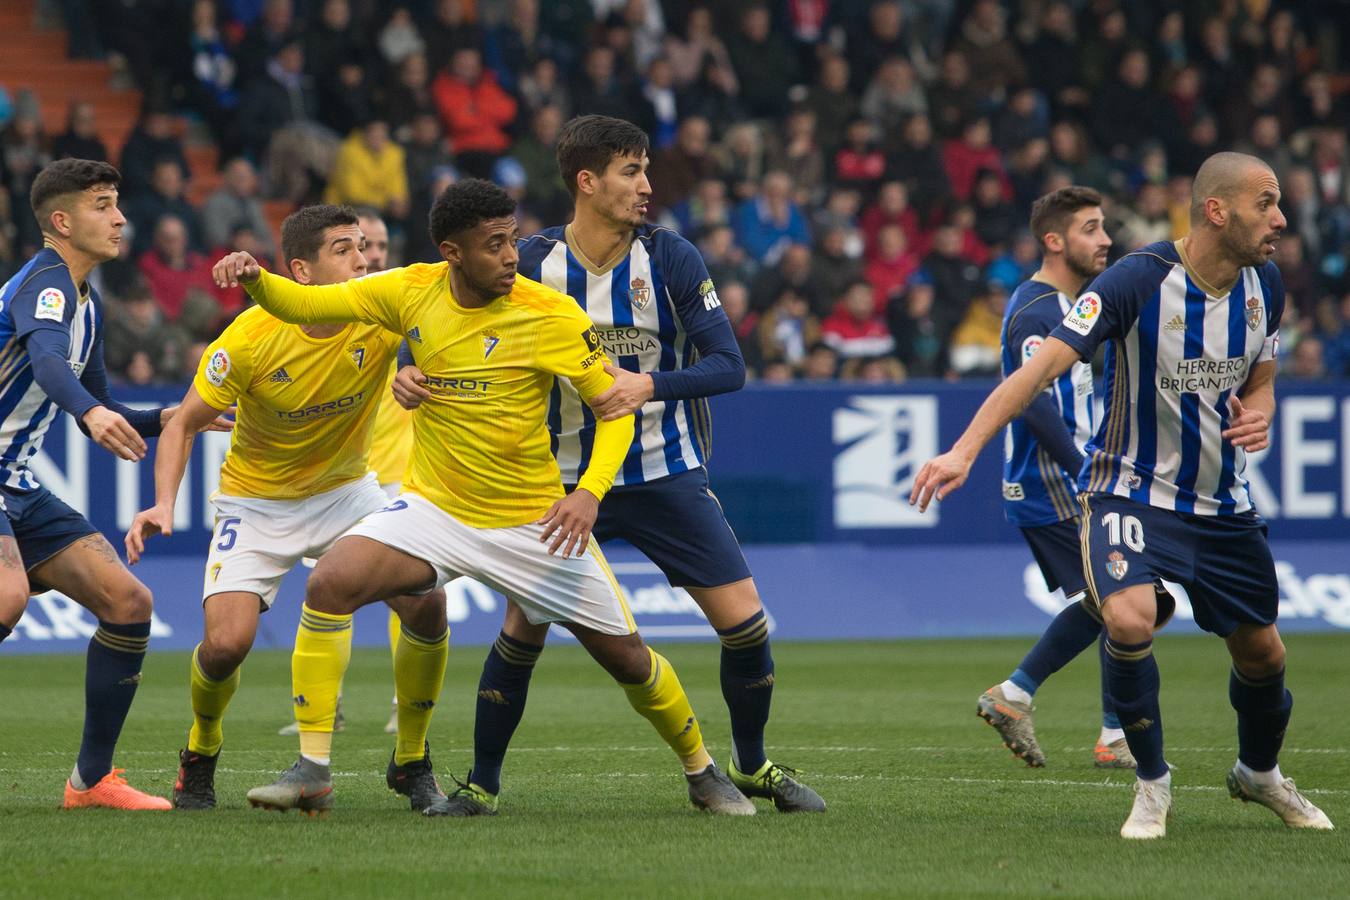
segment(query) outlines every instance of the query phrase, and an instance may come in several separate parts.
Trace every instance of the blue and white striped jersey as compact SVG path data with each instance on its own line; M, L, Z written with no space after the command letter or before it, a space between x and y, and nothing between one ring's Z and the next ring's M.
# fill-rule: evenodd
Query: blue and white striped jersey
M1077 472L1067 472L1037 440L1026 421L1017 417L1006 427L1003 490L1005 514L1010 522L1021 527L1037 527L1076 517ZM1046 337L1058 327L1073 305L1073 299L1049 284L1032 279L1021 284L1011 295L1005 313L1002 335L1002 371L1006 379L1032 357ZM1090 364L1079 361L1045 390L1051 396L1076 446L1082 451L1094 433L1093 374Z
M92 285L87 296L80 296L65 262L50 246L40 251L0 289L0 484L14 490L35 490L39 485L27 465L40 448L45 434L61 409L35 381L24 339L38 329L63 329L69 336L68 362L77 379L89 364L101 323L100 305Z
M629 253L602 272L588 266L568 244L564 227L550 228L521 242L519 273L571 296L592 318L604 349L617 366L636 372L670 372L687 368L700 358L691 336L728 321L702 258L692 244L668 228L646 225L639 227ZM615 480L615 486L640 484L705 465L711 450L711 422L706 398L684 400L650 400L635 415L635 434L628 454ZM548 424L564 484L576 484L588 463L594 437L595 416L566 379L558 379L550 396Z
M1105 381L1106 409L1101 425L1088 447L1089 462L1080 475L1079 490L1111 493L1164 509L1201 515L1234 515L1252 509L1245 473L1246 453L1220 436L1229 423L1228 398L1243 387L1254 364L1275 359L1285 299L1281 275L1273 262L1241 269L1236 283L1225 297L1208 296L1184 266L1175 244L1161 241L1125 256L1094 280L1052 335L1073 347L1086 360L1101 342L1107 342Z

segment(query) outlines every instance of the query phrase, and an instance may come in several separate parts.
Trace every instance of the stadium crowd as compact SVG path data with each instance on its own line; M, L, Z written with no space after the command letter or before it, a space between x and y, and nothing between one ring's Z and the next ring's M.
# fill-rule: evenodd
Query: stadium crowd
M713 4L667 0L118 0L59 0L76 56L106 57L145 97L143 113L119 154L101 144L88 103L73 103L64 133L46 135L32 94L0 84L0 282L37 250L41 239L26 202L31 180L47 161L69 155L118 163L131 240L95 275L108 306L107 363L115 378L137 384L186 381L205 346L247 303L242 289L216 289L210 262L228 248L274 262L277 250L262 200L348 203L377 209L390 224L394 261L435 261L425 223L434 196L464 174L493 178L520 201L525 235L567 219L571 204L554 165L553 146L563 121L577 113L604 113L642 124L653 142L651 221L678 229L700 247L754 376L765 381L991 376L999 370L999 326L1008 292L1037 267L1038 246L1025 227L1033 199L1072 182L1104 193L1114 258L1136 247L1185 235L1191 173L1215 150L1234 149L1263 157L1280 177L1289 224L1276 254L1290 298L1282 328L1285 373L1307 379L1350 377L1350 102L1350 23L1331 2L1122 2L1118 0L802 0ZM211 140L220 150L222 185L198 207L188 200L186 141Z

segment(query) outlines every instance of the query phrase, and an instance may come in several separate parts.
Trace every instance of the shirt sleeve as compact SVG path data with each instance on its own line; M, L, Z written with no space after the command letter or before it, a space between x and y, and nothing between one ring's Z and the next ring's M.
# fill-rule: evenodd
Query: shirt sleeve
M1256 361L1258 363L1278 359L1279 335L1279 326L1282 319L1286 297L1281 272L1272 260L1266 264L1263 280L1263 284L1268 293L1267 301L1268 320L1266 324L1266 337Z
M71 325L79 307L77 290L65 265L53 265L32 277L9 302L7 311L14 323L15 335L28 355L35 382L56 404L79 421L82 416L100 403L77 378L69 365Z
M1044 341L1059 325L1062 319L1058 303L1053 296L1031 302L1010 316L1003 335L1004 346L1008 349L1011 369L1007 374L1011 374L1032 358Z
M1150 288L1157 286L1155 258L1147 254L1132 254L1123 258L1099 275L1078 298L1068 313L1050 335L1074 348L1085 361L1090 361L1098 346L1109 339L1123 337L1133 325Z
M327 285L301 285L287 278L263 270L256 281L245 286L250 296L260 306L281 320L296 324L342 323L356 321L376 324L395 332L401 332L400 308L404 285L404 269L396 268L340 283Z
M661 238L655 249L656 263L665 280L665 289L686 332L692 336L706 329L729 323L714 284L698 251L686 240L676 235L659 233Z
M254 369L251 345L242 329L233 325L227 328L216 341L211 344L204 353L193 381L193 385L206 404L218 410L224 410L234 404L240 396L248 390L252 380Z

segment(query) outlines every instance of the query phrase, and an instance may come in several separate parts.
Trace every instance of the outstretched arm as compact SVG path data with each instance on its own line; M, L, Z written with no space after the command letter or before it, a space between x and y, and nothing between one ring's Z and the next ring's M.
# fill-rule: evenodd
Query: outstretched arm
M322 285L301 285L285 277L266 272L248 252L238 251L223 257L213 267L213 278L217 286L225 288L242 284L252 299L265 310L283 321L298 324L342 323L356 321L376 322L397 332L396 321L392 325L377 316L368 301L385 299L386 288L392 288L395 296L401 283L401 270L392 270L378 275L336 284Z

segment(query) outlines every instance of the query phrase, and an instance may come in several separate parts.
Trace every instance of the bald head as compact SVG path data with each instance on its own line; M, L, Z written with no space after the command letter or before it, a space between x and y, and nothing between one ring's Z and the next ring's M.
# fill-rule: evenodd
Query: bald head
M1217 199L1229 207L1244 190L1250 190L1252 177L1273 172L1271 168L1258 157L1236 152L1219 152L1209 157L1200 167L1193 179L1190 210L1190 220L1193 227L1206 222L1206 202L1210 199Z

